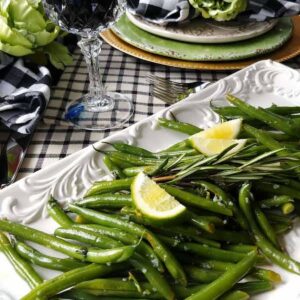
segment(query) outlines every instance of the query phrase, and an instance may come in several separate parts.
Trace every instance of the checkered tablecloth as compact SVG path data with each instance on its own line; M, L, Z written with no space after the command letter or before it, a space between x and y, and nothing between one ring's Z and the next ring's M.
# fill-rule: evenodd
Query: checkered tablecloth
M66 106L70 100L75 99L87 92L88 86L88 79L86 67L78 49L74 54L74 61L73 65L66 68L57 86L52 89L52 96L42 121L36 130L19 174L18 179L28 175L57 161L107 136L116 132L121 129L108 130L104 132L100 132L82 131L67 125L63 120L63 115ZM150 95L150 88L144 76L150 72L168 78L184 82L187 81L202 80L215 81L228 75L232 72L201 71L180 69L158 65L137 59L122 53L104 43L101 58L103 73L103 80L109 91L110 90L123 93L132 99L135 107L134 114L126 126L133 124L157 112L166 106L163 102L155 98ZM287 65L294 68L300 69L300 57L287 62ZM0 138L4 134L0 131Z

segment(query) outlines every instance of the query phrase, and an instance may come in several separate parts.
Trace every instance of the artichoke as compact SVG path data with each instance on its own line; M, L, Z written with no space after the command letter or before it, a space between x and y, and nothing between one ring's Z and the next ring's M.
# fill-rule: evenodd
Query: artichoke
M58 68L63 68L65 65L70 63L72 59L68 52L67 48L56 42L55 41L60 34L60 28L47 19L43 10L40 0L0 0L0 50L13 56L18 56L33 55L37 53L43 53L48 55L51 63ZM58 49L60 55L57 55L56 49Z
M190 4L205 18L211 18L217 21L228 21L236 18L238 14L246 10L247 6L247 0L189 0Z

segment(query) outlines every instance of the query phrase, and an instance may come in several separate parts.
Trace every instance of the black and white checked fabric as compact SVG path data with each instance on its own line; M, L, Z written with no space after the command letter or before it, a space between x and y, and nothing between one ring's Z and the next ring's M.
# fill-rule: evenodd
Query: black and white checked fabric
M157 23L174 22L178 22L186 20L191 19L197 16L198 14L189 3L187 0L174 0L170 1L158 0L127 0L128 5L131 12L138 15L142 16L149 20L154 21Z
M160 0L128 0L129 10L133 13L142 16L151 21L158 23L175 22L179 22L187 20L197 16L197 14L192 6L190 5L188 0L172 0L168 1ZM238 19L242 21L252 20L263 21L272 18L276 18L286 16L298 15L300 12L300 0L289 1L283 0L249 0L248 7L245 12L239 15Z
M83 58L78 50L75 51L73 65L67 67L61 77L56 87L52 88L52 95L43 117L43 122L40 122L36 130L21 168L18 178L19 179L48 166L63 158L88 146L102 139L121 130L123 128L110 130L102 132L83 131L70 126L64 122L63 117L66 106L72 100L78 98L88 90L88 76L86 66ZM104 43L100 58L104 82L108 90L117 91L123 93L132 99L135 110L134 115L124 127L129 126L163 109L166 104L150 95L150 87L145 78L146 75L150 72L156 75L164 77L181 82L185 82L197 80L212 81L216 81L229 75L232 71L204 71L181 69L174 68L143 61L127 55L115 49ZM300 57L287 62L287 65L295 69L300 69ZM0 143L4 142L4 130L0 130Z
M250 0L247 11L241 14L239 18L242 20L250 20L263 21L267 19L288 16L298 15L300 12L300 0L289 1L281 0Z
M0 123L9 128L20 133L25 134L31 133L35 127L45 109L50 96L50 74L47 68L43 67L32 67L30 68L24 65L23 59L19 59L15 60L8 56L0 52Z

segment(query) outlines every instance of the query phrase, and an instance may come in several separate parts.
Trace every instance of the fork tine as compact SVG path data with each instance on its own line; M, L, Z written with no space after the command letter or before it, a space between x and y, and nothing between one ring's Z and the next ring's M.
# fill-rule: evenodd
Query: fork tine
M161 89L170 92L177 93L184 93L188 88L181 86L171 85L158 82L158 83L153 82L153 84L152 84L154 87L155 88Z
M151 93L154 97L158 98L165 102L169 104L177 103L180 99L179 95L188 95L190 87L189 84L176 82L171 80L160 77L155 75L151 73L147 74L147 79L151 86L152 86Z
M165 87L159 86L155 86L154 85L153 90L159 91L157 92L162 92L167 94L177 96L179 94L181 94L185 92L187 90L181 90L175 89L177 90L167 88Z
M168 104L173 104L177 102L179 100L176 98L170 97L170 95L158 93L159 92L153 92L152 95L157 98Z
M177 82L160 77L155 75L151 73L150 72L147 76L148 81L151 83L161 84L166 85L173 87L181 87L188 88L187 84L185 83Z

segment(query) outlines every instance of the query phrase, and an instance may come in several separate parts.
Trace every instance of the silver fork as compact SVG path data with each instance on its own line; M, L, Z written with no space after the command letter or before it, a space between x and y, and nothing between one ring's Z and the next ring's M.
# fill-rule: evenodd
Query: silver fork
M169 80L155 75L151 73L147 74L147 79L151 86L151 93L154 97L158 98L168 104L172 104L177 102L187 97L191 94L196 92L206 87L211 84L211 82L205 81L201 81L186 83L181 83Z

